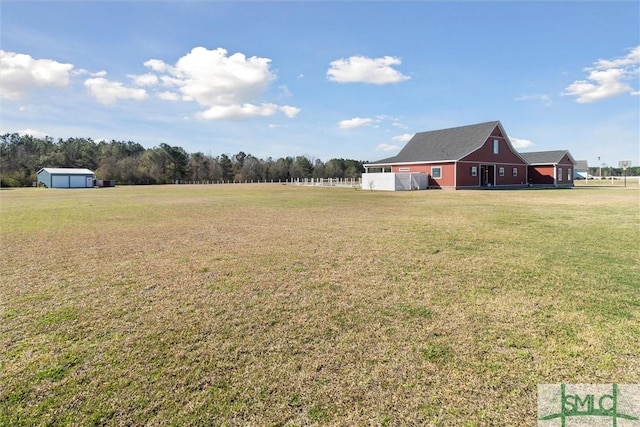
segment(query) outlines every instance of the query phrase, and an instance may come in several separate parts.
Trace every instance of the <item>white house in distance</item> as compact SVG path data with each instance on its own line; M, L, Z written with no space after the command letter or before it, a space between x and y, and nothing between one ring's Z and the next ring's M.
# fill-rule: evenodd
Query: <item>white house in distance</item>
M72 168L42 168L37 173L37 185L43 185L48 188L93 188L95 181L95 173L88 169Z

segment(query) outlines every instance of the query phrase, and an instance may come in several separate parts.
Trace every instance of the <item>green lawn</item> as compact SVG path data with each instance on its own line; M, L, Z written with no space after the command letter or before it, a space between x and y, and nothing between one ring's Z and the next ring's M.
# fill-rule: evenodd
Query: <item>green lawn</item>
M377 192L246 183L242 185L124 187L83 190L14 189L0 191L0 425L255 425L382 425L523 426L536 424L536 388L539 383L640 383L640 226L638 188L582 188L559 190Z

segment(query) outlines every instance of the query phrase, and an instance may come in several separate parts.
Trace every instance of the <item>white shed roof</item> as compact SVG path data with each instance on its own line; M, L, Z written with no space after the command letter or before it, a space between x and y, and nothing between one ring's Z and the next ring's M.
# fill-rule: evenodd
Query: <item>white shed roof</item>
M42 168L41 171L43 170L51 174L56 174L77 175L92 175L95 173L89 169L79 168Z

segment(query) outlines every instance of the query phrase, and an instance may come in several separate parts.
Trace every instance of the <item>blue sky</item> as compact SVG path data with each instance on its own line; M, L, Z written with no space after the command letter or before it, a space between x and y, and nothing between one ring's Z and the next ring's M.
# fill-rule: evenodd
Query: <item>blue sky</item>
M569 149L575 158L588 160L590 165L617 165L621 159L640 164L640 8L636 1L578 2L338 1L334 2L104 1L1 1L1 133L29 133L39 137L132 140L148 148L164 143L215 156L243 151L261 158L302 155L325 161L335 157L373 161L394 155L414 133L500 119L512 142L522 151Z

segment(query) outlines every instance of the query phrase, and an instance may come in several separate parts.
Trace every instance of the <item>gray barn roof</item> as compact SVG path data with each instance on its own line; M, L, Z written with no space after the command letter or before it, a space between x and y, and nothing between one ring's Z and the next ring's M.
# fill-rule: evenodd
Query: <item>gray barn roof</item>
M575 165L575 161L567 150L555 150L553 151L546 151L534 152L520 153L522 157L524 157L527 162L534 165L537 164L556 164L560 162L565 155L569 155L568 156Z
M578 169L582 169L586 170L589 168L588 165L588 161L586 160L577 160L576 163L575 168Z
M483 123L446 129L416 133L400 152L396 156L380 160L372 164L427 162L436 161L453 161L458 160L481 147L498 125L503 131L499 121L492 121Z

